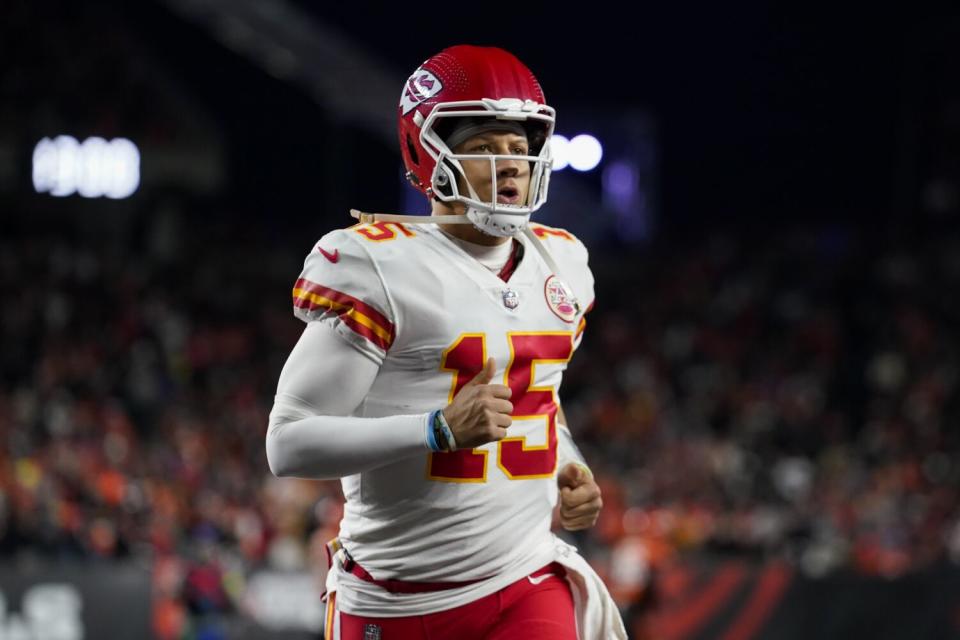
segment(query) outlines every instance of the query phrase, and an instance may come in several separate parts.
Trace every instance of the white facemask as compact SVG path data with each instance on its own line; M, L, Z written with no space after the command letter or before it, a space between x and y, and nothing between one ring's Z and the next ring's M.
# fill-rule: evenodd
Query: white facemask
M432 181L436 188L432 194L442 202L462 202L466 207L466 216L475 227L487 234L503 237L514 235L526 227L532 213L541 207L546 200L552 163L549 140L553 130L554 119L553 110L529 101L505 99L474 102L448 103L431 113L421 126L421 142L436 161ZM492 201L482 201L466 177L460 162L465 160L476 161L479 156L467 154L455 154L449 149L478 132L495 129L525 132L521 123L526 121L537 122L546 126L546 141L536 155L486 155L481 158L491 163L491 187ZM526 201L516 205L496 202L497 186L496 162L504 159L529 162L531 167L530 183ZM489 119L490 124L472 124L454 130L445 142L433 129L438 118L452 118ZM461 177L469 193L461 193L459 187Z

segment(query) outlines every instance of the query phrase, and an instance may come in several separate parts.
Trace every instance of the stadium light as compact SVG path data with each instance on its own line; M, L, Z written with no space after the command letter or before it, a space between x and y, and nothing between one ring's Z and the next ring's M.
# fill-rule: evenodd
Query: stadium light
M559 171L569 167L582 172L591 171L599 165L603 155L602 144L591 134L580 134L571 139L559 134L554 134L551 139L551 149L554 160L553 165L553 171Z
M85 198L107 197L113 199L122 199L131 196L140 185L140 152L134 143L124 138L118 138L108 141L99 137L88 138L82 144L73 136L61 135L53 139L43 137L34 148L32 174L34 188L39 193L47 193L56 197L64 197L76 193Z
M583 172L593 170L600 162L603 155L602 145L594 136L587 134L580 134L571 139L568 146L569 162L570 166L574 169Z

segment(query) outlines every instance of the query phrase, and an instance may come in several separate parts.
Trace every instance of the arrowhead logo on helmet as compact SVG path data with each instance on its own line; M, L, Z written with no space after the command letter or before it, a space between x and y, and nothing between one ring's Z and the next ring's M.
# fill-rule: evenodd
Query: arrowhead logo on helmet
M406 115L420 104L437 94L443 89L443 85L435 75L428 71L419 68L407 81L401 96L400 106L403 115Z

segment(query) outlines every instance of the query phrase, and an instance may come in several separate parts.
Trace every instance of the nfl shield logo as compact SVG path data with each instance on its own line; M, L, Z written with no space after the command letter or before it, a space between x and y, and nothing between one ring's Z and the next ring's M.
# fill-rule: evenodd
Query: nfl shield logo
M365 624L364 631L363 640L381 640L381 626L374 624Z
M509 309L514 309L518 306L519 302L519 298L516 292L509 289L505 289L502 294L503 300L504 305Z

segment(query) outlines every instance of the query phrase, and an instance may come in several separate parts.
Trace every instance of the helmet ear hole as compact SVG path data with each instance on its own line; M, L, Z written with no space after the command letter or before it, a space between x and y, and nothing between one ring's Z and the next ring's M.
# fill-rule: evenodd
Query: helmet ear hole
M407 134L406 139L406 143L408 152L413 163L418 166L420 165L419 156L416 147L410 134Z
M449 159L444 159L441 169L437 174L437 178L434 182L433 187L436 192L448 197L453 196L452 176L455 176L455 170Z

